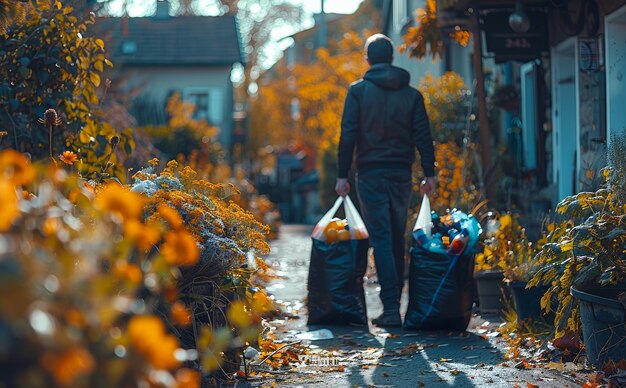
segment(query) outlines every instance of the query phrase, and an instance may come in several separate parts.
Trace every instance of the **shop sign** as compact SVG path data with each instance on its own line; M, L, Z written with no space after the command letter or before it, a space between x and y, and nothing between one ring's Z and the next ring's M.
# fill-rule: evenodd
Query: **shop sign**
M525 12L529 17L530 27L527 32L517 32L513 31L509 24L509 18L514 9L505 9L486 10L481 18L481 27L485 33L487 52L491 53L496 56L496 61L515 60L526 62L541 57L543 53L549 52L549 42L547 28L547 14L542 11L529 10Z

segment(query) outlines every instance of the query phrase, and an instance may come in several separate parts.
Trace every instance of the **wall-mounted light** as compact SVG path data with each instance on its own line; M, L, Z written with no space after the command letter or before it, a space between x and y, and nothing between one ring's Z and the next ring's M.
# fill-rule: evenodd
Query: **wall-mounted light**
M514 32L522 33L527 32L530 28L530 21L528 16L525 11L524 6L521 1L517 1L515 10L509 17L509 25Z

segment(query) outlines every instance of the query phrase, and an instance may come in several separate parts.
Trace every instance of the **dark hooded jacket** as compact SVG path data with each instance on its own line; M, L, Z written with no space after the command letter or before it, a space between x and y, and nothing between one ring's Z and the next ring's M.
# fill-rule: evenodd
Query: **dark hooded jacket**
M410 169L415 157L415 147L419 150L422 168L426 177L434 177L434 148L428 119L421 93L409 85L410 75L403 69L387 64L375 64L368 70L362 79L352 84L348 90L342 118L338 157L338 176L345 179L352 163L354 150L356 149L356 167L358 171L381 168Z

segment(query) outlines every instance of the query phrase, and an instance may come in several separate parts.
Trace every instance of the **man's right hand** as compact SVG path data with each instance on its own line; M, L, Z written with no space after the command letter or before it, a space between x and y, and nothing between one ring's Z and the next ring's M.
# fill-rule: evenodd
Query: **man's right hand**
M337 178L336 186L335 187L336 193L340 196L344 197L348 195L350 191L350 185L347 180L347 178Z
M434 177L427 177L421 182L421 186L420 188L421 194L430 195L430 194L435 192L436 190L436 182Z

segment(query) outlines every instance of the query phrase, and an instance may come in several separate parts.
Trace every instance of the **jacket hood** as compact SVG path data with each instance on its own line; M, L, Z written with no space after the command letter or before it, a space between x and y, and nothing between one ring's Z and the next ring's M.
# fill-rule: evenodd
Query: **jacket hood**
M409 84L410 78L410 74L405 70L390 64L375 64L366 72L363 78L374 83L378 86L387 89L399 89Z

